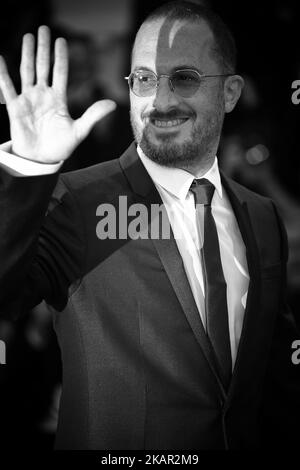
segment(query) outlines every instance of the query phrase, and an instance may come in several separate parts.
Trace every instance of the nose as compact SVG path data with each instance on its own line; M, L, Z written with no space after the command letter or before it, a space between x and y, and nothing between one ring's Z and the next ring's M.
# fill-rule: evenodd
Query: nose
M160 76L158 84L156 90L155 97L153 103L153 107L159 111L164 112L171 108L176 107L179 102L177 95L173 92L172 85L168 77L166 76Z

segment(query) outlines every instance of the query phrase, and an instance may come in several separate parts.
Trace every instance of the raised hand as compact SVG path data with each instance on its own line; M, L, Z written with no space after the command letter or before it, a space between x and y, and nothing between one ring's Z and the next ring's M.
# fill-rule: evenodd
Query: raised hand
M0 87L6 102L9 118L13 153L27 159L44 163L55 163L67 159L80 142L87 136L95 123L115 108L115 102L108 100L102 100L95 103L76 121L71 118L67 109L66 94L68 71L68 61L67 42L62 38L58 38L55 43L53 75L52 86L48 85L48 80L50 65L50 29L46 26L41 26L38 31L38 41L36 59L34 52L35 40L33 34L26 34L23 38L21 64L20 68L22 91L18 96L8 73L4 59L0 56Z

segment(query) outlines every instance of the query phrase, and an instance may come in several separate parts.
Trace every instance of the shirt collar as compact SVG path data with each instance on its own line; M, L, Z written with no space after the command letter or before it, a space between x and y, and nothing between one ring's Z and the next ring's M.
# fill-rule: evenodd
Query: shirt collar
M158 185L181 200L185 200L192 182L196 177L184 169L166 167L154 162L145 155L139 146L137 146L137 151L141 160L154 183ZM213 184L220 198L222 198L222 187L217 157L216 156L211 167L201 178L205 178Z

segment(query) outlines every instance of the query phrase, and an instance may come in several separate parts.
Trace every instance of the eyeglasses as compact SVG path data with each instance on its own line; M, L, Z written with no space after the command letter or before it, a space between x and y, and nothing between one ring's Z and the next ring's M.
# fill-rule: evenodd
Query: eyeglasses
M209 75L201 74L197 71L193 69L181 69L176 71L170 75L163 74L158 76L154 72L147 70L139 70L132 72L129 76L124 77L128 82L130 88L136 96L143 97L152 96L158 87L160 78L164 77L168 78L170 88L172 92L174 92L183 97L191 97L196 93L204 79L214 77L225 77L234 75L232 74Z

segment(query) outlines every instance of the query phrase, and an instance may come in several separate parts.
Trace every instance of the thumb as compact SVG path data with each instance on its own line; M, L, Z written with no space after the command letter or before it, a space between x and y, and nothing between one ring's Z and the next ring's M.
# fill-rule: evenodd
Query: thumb
M116 102L107 99L105 100L98 101L92 105L86 110L82 116L75 121L76 135L81 142L89 133L94 125L100 120L104 117L111 112L116 109Z

